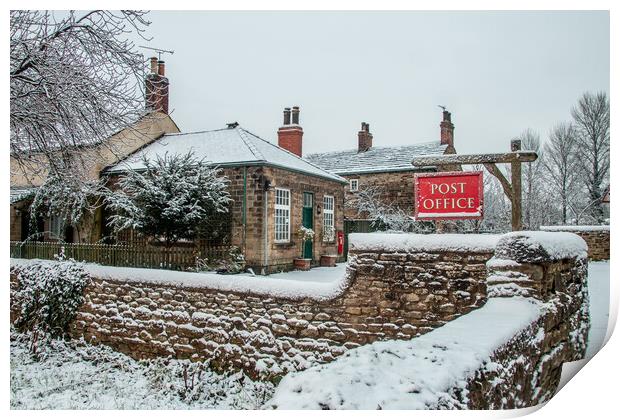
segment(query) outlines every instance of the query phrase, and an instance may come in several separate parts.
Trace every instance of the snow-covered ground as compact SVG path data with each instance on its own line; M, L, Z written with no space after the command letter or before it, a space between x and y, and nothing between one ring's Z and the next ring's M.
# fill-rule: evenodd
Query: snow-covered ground
M568 382L601 348L605 340L609 317L610 295L610 265L609 261L589 262L588 282L589 294L590 316L591 326L588 337L588 343L586 353L586 358L582 360L563 364L560 388Z
M274 279L308 282L329 283L336 282L344 278L346 270L346 263L341 263L336 265L336 267L318 267L305 271L294 271L271 274L267 277Z
M12 334L10 367L11 371L10 387L11 399L10 404L12 409L258 409L273 392L273 384L252 381L243 374L217 375L202 364L183 361L162 359L152 362L137 362L104 346L92 346L77 342L53 341L40 360L35 359L29 351L23 335ZM185 380L184 371L188 372Z

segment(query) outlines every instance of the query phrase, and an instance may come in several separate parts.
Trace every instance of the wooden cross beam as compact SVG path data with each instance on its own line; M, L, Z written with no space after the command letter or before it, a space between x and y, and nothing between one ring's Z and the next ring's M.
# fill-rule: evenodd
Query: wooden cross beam
M531 162L537 159L538 155L532 151L524 151L516 150L510 153L492 154L452 155L439 155L413 158L412 165L418 167L457 165L473 165L482 164L488 172L499 180L504 192L511 202L512 215L511 222L513 231L522 230L522 209L521 164L524 162ZM507 163L511 165L511 182L509 182L497 166L498 163ZM520 144L511 146L514 148L520 147Z

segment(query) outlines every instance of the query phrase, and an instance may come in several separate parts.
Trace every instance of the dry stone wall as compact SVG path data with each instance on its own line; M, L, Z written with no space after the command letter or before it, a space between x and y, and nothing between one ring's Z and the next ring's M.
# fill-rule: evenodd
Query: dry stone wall
M528 407L548 401L555 393L560 382L563 363L583 359L585 356L589 326L587 275L587 259L584 255L578 256L565 255L561 258L550 256L542 246L532 252L532 247L526 249L519 246L519 238L515 236L506 241L500 241L496 254L498 258L491 259L487 264L489 268L489 297L508 298L517 296L530 297L540 302L542 310L540 317L493 353L488 364L482 367L468 381L468 409L507 409Z
M609 226L541 226L541 230L545 231L556 232L560 231L573 233L581 237L588 244L588 258L595 261L602 260L610 260L610 231Z
M85 291L85 302L79 310L71 330L73 337L83 337L86 341L105 344L138 359L166 356L211 361L216 367L243 369L255 377L273 377L292 371L304 369L314 363L331 361L348 349L378 340L395 339L409 339L432 330L484 304L486 297L486 262L492 255L492 249L478 250L407 252L400 250L357 249L351 251L346 277L342 283L342 292L331 298L311 297L289 298L271 296L266 293L250 293L228 292L207 287L186 286L95 277Z

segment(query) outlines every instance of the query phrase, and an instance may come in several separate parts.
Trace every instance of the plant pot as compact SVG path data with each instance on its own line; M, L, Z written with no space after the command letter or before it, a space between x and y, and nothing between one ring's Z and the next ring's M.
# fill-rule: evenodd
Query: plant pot
M326 267L332 267L336 266L337 255L321 255L320 260L320 265Z
M298 258L294 258L294 266L296 270L302 270L306 271L310 269L311 265L311 259Z

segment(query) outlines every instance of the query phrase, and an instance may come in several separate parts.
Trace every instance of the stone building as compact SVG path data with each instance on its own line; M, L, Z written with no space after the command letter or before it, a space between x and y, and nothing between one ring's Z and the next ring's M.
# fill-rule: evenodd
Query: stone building
M347 179L348 183L345 194L345 203L350 203L362 189L372 187L380 192L378 199L387 204L399 208L413 216L414 210L414 173L419 172L436 170L436 168L422 168L412 166L411 162L413 158L427 155L450 154L456 153L454 145L454 126L451 120L451 113L444 110L443 119L440 124L440 140L403 146L382 147L373 145L373 136L367 123L363 122L358 135L358 148L334 152L311 154L307 156L307 160L331 172ZM367 214L359 213L356 209L345 206L345 221L350 222L357 222L361 226L367 225L370 221Z
M146 76L145 83L146 95L144 113L130 126L112 134L102 143L79 149L75 157L85 169L87 179L94 180L99 179L101 170L106 167L115 163L167 133L179 133L179 128L168 113L169 91L169 82L165 74L165 63L153 57L150 61L150 73ZM10 166L11 170L10 181L11 190L10 199L10 241L23 241L35 232L29 232L29 208L38 187L44 183L49 171L49 166L46 156L42 155L29 160L29 165L21 165L18 160L11 156ZM37 236L37 240L63 240L67 242L94 242L100 238L102 229L101 211L84 220L80 226L67 228L61 233L59 219L53 216L38 221L38 232L44 232L43 238Z
M103 172L111 178L128 170L140 170L144 168L144 159L151 160L166 154L184 154L193 151L195 157L217 165L230 182L229 189L233 203L231 207L231 233L227 244L238 246L245 256L246 264L256 270L268 273L293 267L294 259L302 256L317 265L323 255L337 255L337 231L343 230L344 204L344 187L346 180L301 158L303 130L299 124L299 108L285 109L285 123L278 132L278 146L257 136L235 123L228 124L227 128L189 133L167 134L124 160L108 168ZM302 243L296 233L301 226L311 228L315 233L315 240ZM281 145L296 152L286 151Z

